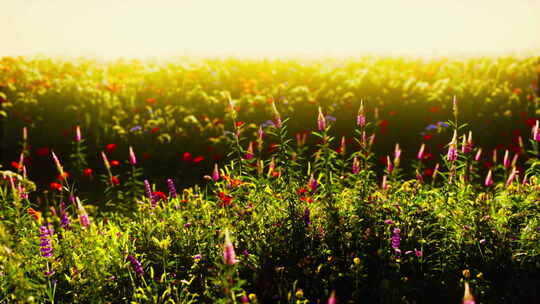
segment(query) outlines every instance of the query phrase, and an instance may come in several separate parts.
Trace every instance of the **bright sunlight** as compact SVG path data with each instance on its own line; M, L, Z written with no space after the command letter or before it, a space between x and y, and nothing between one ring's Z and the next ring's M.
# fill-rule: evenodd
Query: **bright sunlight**
M251 0L157 0L152 1L126 0L107 1L103 0L3 0L0 6L0 55L55 55L111 57L152 57L176 55L230 55L251 56L300 55L351 55L368 53L398 55L498 54L512 52L533 52L540 49L540 1L534 0L370 0L338 0L328 1L306 0L275 0L271 1Z

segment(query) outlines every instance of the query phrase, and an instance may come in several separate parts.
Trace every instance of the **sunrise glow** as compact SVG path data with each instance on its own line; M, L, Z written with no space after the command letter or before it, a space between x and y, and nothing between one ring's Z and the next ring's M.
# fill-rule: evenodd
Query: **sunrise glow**
M0 6L0 55L55 55L113 57L151 57L183 55L224 55L269 56L295 54L304 55L353 55L361 53L408 55L483 54L531 51L540 50L540 1L530 0L387 0L383 1L347 0L322 1L312 0L275 0L271 1L249 0L176 0L134 1L120 0L113 1L97 0L4 0Z

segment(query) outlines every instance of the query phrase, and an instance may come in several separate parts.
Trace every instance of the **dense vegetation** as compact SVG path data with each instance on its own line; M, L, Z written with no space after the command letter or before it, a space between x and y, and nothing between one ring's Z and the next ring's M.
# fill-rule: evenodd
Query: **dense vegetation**
M248 61L232 60L160 62L121 61L105 64L84 59L69 61L44 59L4 58L0 61L0 96L3 158L0 185L0 302L162 303L315 303L319 302L422 303L435 300L455 304L472 296L463 294L464 284L469 284L477 303L536 303L540 279L540 219L539 103L535 59L500 58L417 60L372 57L345 61Z

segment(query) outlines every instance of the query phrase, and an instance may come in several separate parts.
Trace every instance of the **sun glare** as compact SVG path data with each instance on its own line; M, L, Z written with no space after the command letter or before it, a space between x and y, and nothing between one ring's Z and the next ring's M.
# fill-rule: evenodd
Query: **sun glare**
M0 6L0 55L61 55L76 56L87 55L107 58L116 57L153 57L183 55L227 55L250 56L311 55L353 55L366 53L400 55L492 54L540 50L540 1L534 0L357 0L353 1L281 0L266 1L254 0L156 0L152 1L122 0L109 1L101 0L4 0Z

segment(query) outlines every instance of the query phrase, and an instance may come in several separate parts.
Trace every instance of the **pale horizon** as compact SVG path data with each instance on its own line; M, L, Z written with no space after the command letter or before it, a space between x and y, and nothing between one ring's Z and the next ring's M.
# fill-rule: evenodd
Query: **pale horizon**
M340 0L329 1L301 0L293 1L231 0L227 1L211 0L156 0L152 2L119 0L114 1L96 0L91 1L61 0L4 0L0 7L0 56L86 56L107 59L123 57L128 58L158 58L175 56L230 56L239 57L320 56L393 55L425 56L527 54L540 56L540 0L457 0L453 1L421 0L356 1Z

